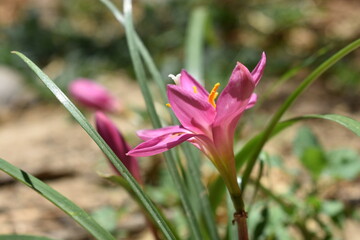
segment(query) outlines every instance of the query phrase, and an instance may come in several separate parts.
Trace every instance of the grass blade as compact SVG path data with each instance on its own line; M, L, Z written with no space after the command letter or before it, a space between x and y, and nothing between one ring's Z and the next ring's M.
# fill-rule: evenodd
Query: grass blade
M38 193L45 198L51 202L76 221L78 223L86 230L97 239L102 240L116 240L110 233L105 230L93 219L82 209L76 205L68 199L52 188L43 182L33 176L22 170L16 167L4 160L0 158L0 169L15 179L21 182ZM3 236L0 239L36 239L31 237L25 238L16 238L15 236L7 238Z
M190 74L196 79L198 79L201 84L204 85L203 76L203 45L204 39L205 25L207 18L207 9L204 7L197 7L192 10L190 18L189 25L187 32L187 36L185 48L185 67Z
M129 47L131 57L137 78L145 99L153 126L156 128L161 128L161 123L157 114L155 110L152 97L146 82L145 73L143 65L140 58L138 50L135 44L134 29L132 21L132 17L131 10L132 12L131 0L125 0L124 3L125 28L127 40ZM164 153L171 176L179 192L180 196L187 218L188 223L194 238L199 240L203 238L201 238L200 229L196 220L196 216L188 196L185 184L180 175L177 168L175 159L175 155L173 151L168 151Z
M270 137L272 132L283 115L287 110L293 103L301 94L303 92L323 73L341 59L351 52L357 49L360 45L360 39L358 39L346 46L324 62L310 74L290 96L286 100L279 109L273 116L266 128L263 136L260 141L253 150L245 169L242 178L242 185L241 183L242 194L245 191L248 179L250 176L260 153L263 147L267 141Z
M184 152L186 153L186 158L188 162L189 170L184 173L190 175L189 178L193 184L196 188L196 196L192 197L199 199L200 203L201 211L203 213L206 223L211 239L218 239L217 234L216 228L216 224L212 215L211 207L208 196L205 192L205 188L202 183L200 179L200 174L196 173L197 166L194 166L196 160L193 153L194 152L188 144L184 144L182 147ZM149 52L143 43L134 29L133 28L134 40L140 54L152 77L155 81L159 88L163 99L163 103L167 103L167 97L166 93L165 82L162 78L160 72L157 68ZM113 14L120 24L124 26L125 22L123 15L115 5L111 1L107 0L100 0ZM172 113L173 120L176 124L177 122L176 118Z
M322 115L313 114L309 115L306 115L291 119L297 121L309 119L320 119L329 120L339 124L343 126L354 133L360 137L360 121L358 121L348 117L336 114L328 114Z
M167 98L166 91L165 82L161 76L160 72L157 68L148 50L141 40L140 38L134 29L133 30L134 36L134 40L139 52L148 68L151 75L158 87L159 87L162 99L164 104L167 103ZM125 20L123 15L115 5L109 0L100 0L110 11L121 25L125 27Z
M253 148L258 144L263 136L264 132L261 132L249 140L235 156L236 165L236 169L239 170L247 160L248 160ZM210 196L210 200L212 208L215 211L220 204L224 196L226 190L225 185L221 177L217 177L211 185L209 189ZM276 126L275 130L272 132L271 137L275 136L282 131L287 128L293 125L297 121L293 120L289 120L280 123Z
M196 156L200 157L190 144L183 144L183 149L185 153L187 161L188 169L189 170L185 173L191 176L188 177L191 179L195 191L194 198L198 201L199 209L203 216L204 222L205 220L205 225L209 234L210 239L214 240L218 240L220 239L218 234L217 227L214 216L215 214L211 206L210 200L205 187L202 182L200 178L201 176L199 164L199 159L195 160Z
M271 134L270 138L271 137L275 136L296 123L303 120L320 119L329 120L339 124L345 127L349 130L360 136L360 122L351 118L344 116L333 114L319 115L313 114L311 115L306 115L289 119L282 122L278 123ZM243 165L250 157L252 150L255 146L259 144L265 133L265 130L248 141L238 153L237 153L235 157L237 165L236 166L238 171ZM222 180L219 176L212 184L210 188L210 199L212 207L215 210L222 200L226 189L223 185Z
M267 89L265 91L257 102L258 103L254 106L257 107L261 106L263 102L265 102L268 98L270 96L282 85L285 83L297 74L306 67L310 66L312 64L322 56L327 53L329 52L332 47L332 43L331 45L327 46L324 47L315 52L314 54L307 58L301 63L297 66L292 68L284 73L278 80L276 80L274 84L270 84L272 85Z
M18 52L12 52L17 55L29 66L48 88L65 107L71 114L75 119L94 141L126 180L135 193L143 203L145 205L151 216L158 224L159 230L160 228L164 235L168 239L175 239L170 229L153 204L145 193L144 193L139 185L129 172L127 169L110 148L91 125L82 114L75 106L67 97L46 74L41 71L33 62L24 55Z

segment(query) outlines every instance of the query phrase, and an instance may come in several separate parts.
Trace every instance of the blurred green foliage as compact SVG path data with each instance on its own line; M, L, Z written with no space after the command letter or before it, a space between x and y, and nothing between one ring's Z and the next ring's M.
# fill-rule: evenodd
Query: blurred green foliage
M341 38L336 34L328 34L329 29L323 28L319 22L327 23L336 20L326 17L327 3L323 2L284 0L269 1L261 0L246 2L234 0L214 0L208 1L171 0L167 1L140 1L135 3L135 20L137 30L159 66L165 79L169 73L178 73L184 66L184 47L191 10L201 5L207 12L207 19L204 34L204 61L205 77L210 87L216 82L226 81L236 61L241 61L251 68L256 64L262 51L266 51L269 58L266 73L267 77L280 75L292 68L302 64L310 56L323 47L328 47L328 51L335 51L335 46L340 46L356 37L356 32ZM21 51L35 61L40 67L44 67L57 59L62 59L66 63L58 80L60 86L66 86L69 81L78 76L94 78L105 71L125 69L131 73L131 63L123 30L105 7L98 1L79 0L75 2L67 1L56 1L55 7L48 16L45 10L36 5L23 7L22 15L11 25L1 27L2 33L0 55L0 62L14 67L30 75L17 60L10 55L11 50ZM329 73L332 89L353 89L359 86L359 71L354 64L350 64L357 56L352 56L343 61L341 66ZM318 59L320 63L324 59Z
M270 190L261 185L259 187L259 195L256 201L251 207L249 218L249 230L253 239L315 239L313 240L341 239L341 232L344 227L345 221L351 219L357 220L357 206L350 196L342 196L341 198L329 195L329 191L331 187L346 183L353 180L360 176L360 155L353 150L343 149L326 151L316 136L310 128L303 126L298 131L293 142L293 153L304 168L302 170L292 164L287 163L280 157L267 154L262 154L262 160L266 163L268 168L277 168L288 178L287 183L288 183L287 190L278 195L274 190Z

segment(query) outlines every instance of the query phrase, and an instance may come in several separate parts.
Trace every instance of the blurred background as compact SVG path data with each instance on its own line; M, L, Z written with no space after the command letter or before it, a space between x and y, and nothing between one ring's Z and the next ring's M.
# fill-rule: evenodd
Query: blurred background
M134 74L123 28L100 1L90 0L63 1L57 0L0 0L0 156L39 177L91 212L110 229L114 231L123 239L152 239L147 231L143 231L141 215L134 215L138 210L125 193L97 177L96 171L108 171L104 159L99 151L22 61L10 52L14 50L22 52L42 68L66 93L69 82L79 77L93 79L107 86L120 99L125 112L113 117L132 145L139 143L133 131L148 125L139 90L134 79ZM262 51L266 52L268 61L264 77L257 90L260 96L258 106L246 116L246 126L241 126L239 137L247 138L263 127L271 115L304 78L312 70L345 45L360 37L360 2L356 0L260 0L248 1L226 0L195 1L185 0L134 0L134 19L137 31L152 55L166 82L169 73L176 74L184 67L201 79L205 79L208 89L216 82L226 82L236 62L240 61L251 69L256 65ZM16 233L39 234L65 239L91 239L60 212L34 193L0 173L0 233ZM287 116L315 113L339 113L360 120L360 51L356 51L343 59L323 75L291 109ZM344 147L351 149L354 155L351 159L359 160L360 143L353 134L333 124L320 122L311 125L311 130L325 149ZM341 192L336 188L325 187L321 197L356 202L358 208L360 198L358 170L348 178L347 171L340 179ZM284 134L267 147L268 154L277 154L296 165L296 157L292 152L292 144L298 130L294 129ZM140 162L150 183L158 187L164 174L154 171L159 159ZM200 69L192 69L191 63L193 42L190 36L192 32L199 33L202 45ZM171 186L161 186L161 192L154 191L153 197L164 206L174 204L177 197L171 191ZM338 230L343 239L350 239L360 227L358 222L352 220L342 224L344 231ZM287 187L286 176L274 177L269 173L263 181L270 183L276 182L280 192ZM353 160L349 168L358 169L358 165ZM123 210L123 206L130 206L131 218L128 211ZM92 114L87 111L88 116L92 121ZM121 1L116 1L117 6L121 6ZM179 221L180 228L185 223Z

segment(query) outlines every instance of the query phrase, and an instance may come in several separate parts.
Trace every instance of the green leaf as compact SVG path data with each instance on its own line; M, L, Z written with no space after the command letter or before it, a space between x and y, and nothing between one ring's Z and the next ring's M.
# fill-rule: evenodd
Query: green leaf
M103 178L111 182L121 186L125 189L135 202L139 205L146 217L149 217L149 215L146 210L146 206L143 203L137 196L134 192L129 185L122 176L114 175L101 175ZM173 232L175 234L177 233L175 231L175 230L171 224L163 217L167 224ZM149 218L149 221L152 221L153 226L157 225L156 224L153 219ZM162 215L160 216L164 216L160 208L156 210ZM176 235L174 236L176 237L174 238L178 239L180 238ZM160 189L155 189L158 190Z
M246 166L243 176L241 186L243 193L246 189L247 182L251 174L260 153L262 149L268 140L271 136L273 131L283 115L290 107L301 94L320 76L327 70L336 63L348 54L357 49L360 45L360 39L357 39L343 48L324 62L312 72L304 80L300 85L285 101L274 115L265 129L260 141L255 147L251 154Z
M116 209L112 207L108 206L104 206L96 210L91 213L92 217L105 229L110 232L112 232L116 230L117 224L117 216Z
M282 122L278 123L271 134L270 138L275 136L280 133L284 130L298 122L306 120L315 119L320 119L329 120L339 124L345 127L349 130L360 136L360 122L355 120L348 117L343 116L334 114L320 115L306 115L286 120ZM259 144L264 133L264 131L258 134L249 140L243 147L235 156L236 162L236 167L238 171L245 162L249 159L250 155L257 144ZM209 188L210 198L212 208L215 212L217 207L220 203L224 196L225 191L225 187L222 180L219 176L211 185Z
M145 100L152 124L154 128L158 128L162 127L160 120L157 114L154 106L154 102L148 87L146 80L145 74L145 70L139 55L139 51L135 43L135 32L132 20L132 5L130 0L125 0L124 4L125 30L131 58L134 66L136 77L138 81ZM190 229L194 238L199 240L202 239L199 225L196 219L196 215L192 205L185 185L178 171L176 164L176 157L173 150L172 152L171 150L164 153L169 170L174 182L176 187L179 192L181 201L183 205L186 214Z
M249 140L235 156L236 165L236 169L239 170L248 159L251 153L254 148L260 141L263 135L263 131ZM216 211L217 206L219 206L224 196L226 188L224 183L220 176L210 184L209 190L210 200L213 211ZM273 132L271 137L275 136L282 131L296 123L296 120L288 120L278 124Z
M152 218L156 221L159 227L164 234L167 239L174 239L174 236L170 229L160 214L157 212L155 207L146 194L144 193L139 185L121 161L117 157L111 149L91 125L82 114L75 106L67 97L46 74L41 71L32 61L22 54L18 52L13 52L21 58L36 74L56 97L65 107L69 112L94 141L99 147L116 168L126 180L135 193L141 200L143 202Z
M265 89L265 91L258 100L256 105L255 106L255 107L262 106L262 103L266 101L271 95L276 94L276 90L280 88L280 86L287 82L289 80L297 74L306 67L310 66L312 64L331 49L333 44L329 44L328 46L323 47L317 51L312 55L299 64L299 65L288 70L277 80L274 83L273 82L269 88Z
M344 116L335 114L327 114L323 115L311 114L312 115L307 115L296 118L294 118L294 120L313 119L317 119L315 118L321 119L330 120L339 124L345 127L357 135L360 136L360 121Z
M324 152L320 149L316 147L308 147L303 153L300 159L302 163L316 180L320 175L326 166L327 164L327 160Z
M15 179L21 182L38 193L42 196L47 199L80 224L80 225L97 239L102 240L113 240L115 239L109 232L104 229L92 218L82 209L76 205L68 199L47 185L43 182L24 171L12 165L6 161L0 158L0 169Z
M211 239L216 240L218 237L215 220L213 216L211 206L207 194L204 194L205 190L200 178L201 175L195 173L193 163L199 160L198 154L193 154L194 151L186 144L182 146L185 153L189 168L189 171L184 171L187 179L191 180L191 184L196 189L195 194L190 194L190 202L193 206L195 212L201 211L204 217L206 226ZM133 31L133 39L142 58L149 71L159 88L163 102L163 103L167 103L167 97L165 83L148 50L139 37L134 28ZM194 33L191 38L196 38L196 44L191 46L196 54L197 57L191 58L187 58L198 69L202 66L201 60L202 54L202 34ZM100 0L113 14L121 25L125 25L125 20L123 15L115 5L110 0ZM203 25L203 21L205 21L206 16L206 12L200 8L200 9L194 12L194 17L196 21L192 21L191 25ZM177 167L172 162L172 158L167 160L170 169L172 166ZM177 120L174 114L170 114L175 125L178 124ZM195 202L191 199L199 199L200 204L194 204ZM173 177L173 179L179 179L179 177ZM199 26L194 27L198 30ZM169 154L167 158L172 157ZM196 168L200 168L197 165Z
M185 67L190 74L204 85L203 78L203 42L205 27L206 22L208 13L206 8L201 6L202 7L197 7L192 10L187 31L187 34L185 48Z
M305 151L309 148L321 148L321 146L317 138L313 133L310 128L304 126L300 128L299 129L293 143L293 150L295 154L296 155L300 158L301 158Z
M355 179L360 173L360 157L358 153L352 150L342 149L338 150L334 150L327 153L328 164L325 173L333 177L342 179L351 180Z
M322 202L321 207L321 211L327 215L333 217L339 214L343 211L344 211L344 204L340 201L334 201L336 200L330 201L331 200Z

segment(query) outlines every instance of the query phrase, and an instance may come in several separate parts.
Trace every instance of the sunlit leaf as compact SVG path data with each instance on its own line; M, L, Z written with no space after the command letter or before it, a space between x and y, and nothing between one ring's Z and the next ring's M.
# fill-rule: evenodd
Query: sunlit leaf
M0 158L0 169L18 181L24 184L51 202L72 218L97 239L102 240L114 240L115 238L107 231L103 228L89 215L82 209L76 205L68 199L52 188L38 179L34 177L26 172L12 165L6 161Z

